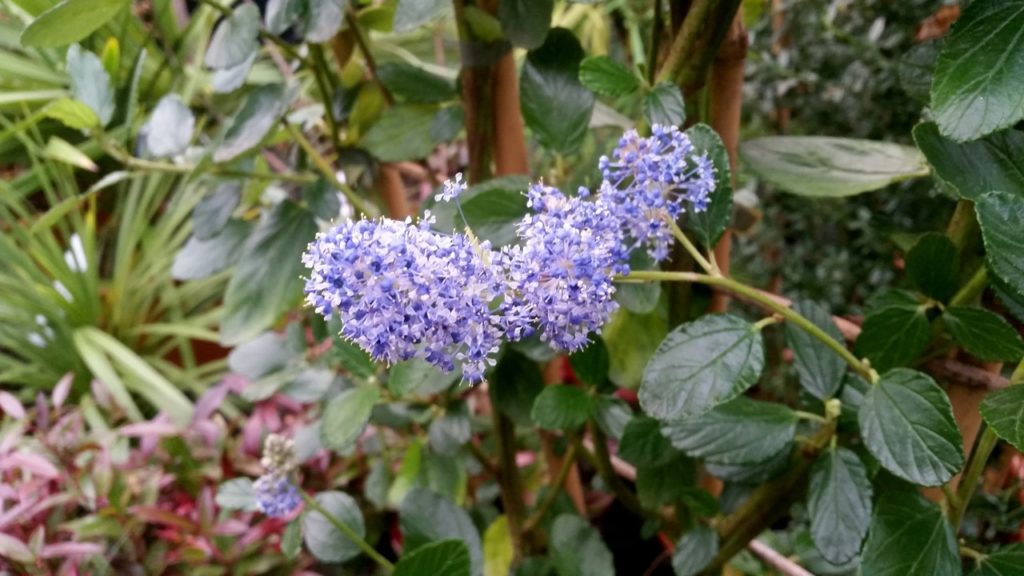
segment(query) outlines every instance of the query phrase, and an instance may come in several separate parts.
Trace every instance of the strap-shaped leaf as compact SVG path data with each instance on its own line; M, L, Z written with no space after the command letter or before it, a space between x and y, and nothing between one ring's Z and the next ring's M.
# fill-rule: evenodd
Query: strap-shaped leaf
M650 415L661 420L672 420L705 412L740 395L757 381L764 366L764 352L761 334L748 322L732 315L717 314L706 316L673 330L662 342L646 367L639 393L640 406Z
M948 396L928 375L908 369L895 369L885 374L878 383L869 389L859 413L861 433L867 448L883 467L900 478L919 485L938 486L949 480L963 466L962 438L954 419Z

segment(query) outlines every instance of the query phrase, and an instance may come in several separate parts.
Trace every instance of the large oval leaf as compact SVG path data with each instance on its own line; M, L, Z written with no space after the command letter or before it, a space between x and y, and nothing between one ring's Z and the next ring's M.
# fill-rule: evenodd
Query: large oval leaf
M786 340L794 355L793 363L798 373L800 384L809 392L817 398L824 400L833 396L839 390L846 367L845 361L824 343L792 323L786 323L785 328ZM793 305L794 309L838 342L844 341L828 310L809 300L800 300Z
M421 546L412 552L403 556L395 567L394 576L471 576L471 560L466 544L459 540L444 540Z
M234 9L230 16L221 21L214 32L207 50L204 61L207 66L214 69L223 69L236 67L244 63L251 55L259 49L258 37L260 22L260 9L255 3L245 3Z
M943 312L943 322L954 340L969 353L982 360L1016 362L1024 356L1024 343L1016 329L1000 316L987 310L978 308L948 307Z
M890 492L880 498L870 525L870 534L864 549L860 574L875 576L958 576L962 574L958 548L953 531L940 510L917 493Z
M755 139L741 144L741 156L750 168L765 180L787 192L812 197L844 197L879 189L899 181L928 175L929 169L922 155L916 148L887 142L829 137L775 136Z
M981 414L985 421L999 437L1011 444L1019 450L1024 450L1024 385L1015 385L1002 390L995 391L986 396L980 407Z
M248 94L242 106L229 121L222 140L213 153L214 162L226 162L235 158L257 146L268 133L286 109L290 101L290 94L283 85L265 85L257 88Z
M62 46L78 41L86 37L110 20L131 3L126 0L64 0L41 14L26 27L21 36L22 46L38 48L50 48Z
M982 195L977 202L976 209L986 249L987 260L991 269L1012 289L1019 295L1024 294L1024 217L1024 195L1001 191L991 191Z
M958 141L971 140L1013 124L1024 117L1024 58L1019 57L1024 51L1024 0L975 0L969 4L953 27L940 54L931 91L932 111L942 133Z
M926 349L931 338L930 323L923 307L908 303L907 305L889 306L868 315L864 323L862 332L858 337L855 347L858 355L869 359L873 368L881 373L895 367L907 365L918 357Z
M612 554L602 540L599 532L580 517L568 514L557 516L551 527L551 547L552 561L559 576L615 576Z
M735 316L722 314L705 316L692 323L685 324L672 331L663 341L646 367L639 393L640 406L650 415L661 420L671 420L702 413L741 394L756 382L764 366L764 350L761 335L751 324Z
M808 500L808 511L811 521L811 533L815 546L824 558L833 564L843 564L856 557L867 533L871 518L872 498L872 488L865 466L855 453L845 448L833 448L820 456L812 468Z
M359 548L349 537L339 530L322 514L316 511L309 511L302 518L303 534L307 548L319 560L325 562L343 562L358 556L361 552ZM362 513L356 501L350 495L336 491L326 491L316 495L315 500L326 512L351 529L362 538L365 534L365 527Z
M1024 196L1024 132L1010 129L990 134L984 138L970 142L958 143L942 136L935 123L923 123L916 126L913 131L914 140L932 167L935 177L954 187L963 198L977 200L983 193L993 190L1016 191Z
M469 550L474 574L481 574L483 565L483 560L480 536L468 513L443 496L428 490L417 488L410 491L402 501L399 511L400 526L407 551L412 551L431 542L440 540L457 539L462 541Z
M766 457L780 452L793 440L797 421L796 415L786 406L740 397L701 415L690 416L667 422L662 428L662 433L671 441L672 445L693 457L704 458L719 464L727 465L746 464L764 461Z
M556 152L567 152L576 148L586 133L594 101L594 94L579 82L579 67L584 54L579 42L571 31L561 28L553 28L549 33L543 45L537 49L529 52L521 73L521 108L524 121L544 147Z
M938 486L949 480L963 466L962 438L954 419L948 396L928 375L908 369L895 369L885 374L878 383L869 389L859 413L861 434L870 453L890 472L906 481L925 486Z
M369 419L373 409L379 397L379 390L372 386L361 386L346 390L331 400L324 410L320 431L321 440L324 446L337 452L343 452L349 449L362 433Z

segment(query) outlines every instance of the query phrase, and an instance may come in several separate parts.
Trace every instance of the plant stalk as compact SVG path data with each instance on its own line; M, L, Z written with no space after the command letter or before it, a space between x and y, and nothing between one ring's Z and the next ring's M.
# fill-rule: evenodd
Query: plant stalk
M324 508L312 497L304 491L301 491L302 498L309 508L323 515L328 521L333 526L341 532L361 550L382 568L389 573L394 570L394 565L370 545L351 528Z

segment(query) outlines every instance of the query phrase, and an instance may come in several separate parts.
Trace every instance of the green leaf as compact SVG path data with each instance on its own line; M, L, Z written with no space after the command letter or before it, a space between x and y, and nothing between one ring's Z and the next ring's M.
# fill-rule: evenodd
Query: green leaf
M840 388L847 364L836 352L795 324L788 321L785 325L786 340L794 355L793 363L802 386L816 398L823 400L833 397ZM814 302L807 300L797 300L792 307L800 314L839 343L843 343L844 339L833 320L829 311Z
M321 220L331 221L339 217L341 210L341 203L339 191L323 178L319 178L315 181L302 187L302 197L308 208Z
M214 32L207 49L204 62L207 67L214 69L223 69L236 67L244 63L260 47L258 39L260 20L260 14L259 7L253 3L244 3L232 11L230 16L221 20Z
M993 133L981 139L964 143L957 143L941 135L936 124L929 122L918 124L913 131L914 140L927 159L932 168L934 176L942 182L956 189L961 197L975 201L984 193L993 190L1004 190L1024 194L1024 133L1017 130L1009 129Z
M762 462L768 457L784 450L793 441L797 420L796 414L786 406L739 397L704 414L684 417L666 422L661 430L674 447L696 458L704 458L719 464L732 465Z
M900 85L907 94L917 100L927 105L930 100L930 92L933 81L933 75L941 50L944 45L944 39L937 40L915 45L900 58L898 66L898 76Z
M900 478L919 485L938 486L949 480L963 465L962 439L954 418L948 396L928 375L908 369L895 369L884 374L879 382L869 389L859 413L861 435L868 450L884 468Z
M443 202L435 203L429 207L436 218L434 229L445 234L464 229L468 225L479 239L490 241L496 249L516 242L516 227L528 210L526 197L523 193L529 185L529 179L523 176L506 176L491 179L468 188L459 198L462 210L460 215L458 205L453 202Z
M626 427L633 417L633 412L626 402L614 396L601 396L596 400L594 418L597 424L606 435L617 440L621 440Z
M431 139L436 143L450 142L462 131L465 125L465 109L460 105L456 104L439 109L432 120L429 132Z
M869 314L864 322L862 332L858 337L855 346L858 356L868 358L873 368L879 372L883 372L895 367L908 365L925 351L931 338L931 330L929 321L922 306L891 306Z
M176 94L163 96L149 118L140 131L139 137L146 149L154 156L158 158L173 156L182 153L191 141L195 123L195 119L191 111Z
M467 5L464 9L463 14L463 18L469 30L474 38L485 43L492 43L500 41L503 37L501 22L495 16L483 9L472 5Z
M308 0L308 15L306 19L303 36L308 42L317 43L327 42L333 38L341 27L345 9L349 0Z
M68 98L62 98L47 105L43 110L46 116L57 120L69 128L80 130L84 130L99 126L99 119L94 110L81 101Z
M299 20L306 6L306 0L268 0L266 4L264 18L265 26L270 33L280 35Z
M443 540L424 545L401 558L395 567L394 576L471 576L471 559L466 545L458 540Z
M57 136L51 136L42 152L44 157L71 165L88 171L95 172L99 169L90 157L70 143Z
M253 486L253 482L250 478L240 477L223 482L218 486L215 500L217 505L223 509L228 510L253 511L258 510L256 491Z
M733 193L730 162L725 146L718 134L708 125L700 123L688 128L685 133L689 136L697 154L706 153L715 168L716 188L711 192L709 205L704 212L687 214L685 220L686 228L694 233L705 247L714 247L732 220L733 210Z
M428 490L416 488L410 491L405 497L399 509L399 521L407 553L415 550L429 543L440 540L457 539L462 541L468 549L472 562L472 573L477 574L482 572L483 562L480 536L468 513L454 504L451 500Z
M705 468L709 474L721 479L739 484L753 485L758 484L775 477L787 468L790 462L790 450L784 449L773 455L764 455L763 460L759 462L740 464L723 464L711 461L705 461Z
M221 322L221 339L223 344L236 344L249 339L273 325L283 313L291 309L301 299L302 285L300 277L303 271L301 255L318 230L313 215L290 200L285 200L265 214L248 240L225 292L223 316Z
M240 202L242 185L240 181L221 181L211 183L214 191L206 193L196 206L192 213L193 235L197 240L207 240L219 234L228 223L232 214Z
M668 333L667 314L655 307L649 314L637 314L624 309L617 310L602 329L602 336L609 350L610 360L609 379L617 386L636 390L641 384L645 368Z
M171 271L172 278L179 280L197 280L209 277L228 268L237 261L252 230L252 224L242 220L230 220L220 233L205 240L199 240L194 234L175 256Z
M286 527L282 536L280 545L282 553L289 559L295 559L301 551L302 543L302 533L301 522L290 522Z
M1019 450L1024 450L1024 386L1015 385L1007 388L989 393L982 402L980 406L980 412L985 421L999 437L1008 442Z
M426 396L440 392L448 388L459 377L455 373L444 373L436 367L421 359L413 359L395 364L390 370L387 385L389 390L396 396L401 396L414 393L422 396Z
M71 80L71 91L75 99L85 104L94 111L102 127L111 121L115 109L114 92L110 79L100 60L94 53L84 50L79 45L75 44L69 47L66 57L67 70Z
M913 492L891 492L885 494L879 499L871 522L869 536L863 551L863 560L860 573L873 576L906 576L910 575L947 576L958 576L962 574L957 543L952 529L937 506L929 502L922 496Z
M682 417L700 414L736 397L755 384L764 366L764 352L761 334L746 321L728 314L706 315L693 322L682 325L669 333L647 365L639 392L639 402L646 413L660 420L674 420Z
M229 93L241 87L245 82L249 75L258 56L258 52L253 52L247 59L240 64L233 67L215 70L211 82L211 88L214 93L223 94Z
M283 85L273 84L257 87L248 94L242 106L228 122L222 140L213 153L213 161L220 163L230 161L257 146L270 131L288 107L291 97Z
M615 299L622 307L630 312L638 314L647 314L652 312L657 306L660 300L661 292L661 282L644 282L642 283L624 283L616 285ZM656 269L656 265L646 250L633 250L630 254L630 270L651 270Z
M430 128L436 112L433 108L409 105L400 105L389 109L370 129L363 139L362 146L382 162L395 162L425 158L433 151L435 144L430 134Z
M661 424L656 420L642 415L638 415L630 420L623 431L618 452L620 457L635 466L656 467L666 465L680 455L661 431Z
M643 108L644 116L649 124L653 125L658 124L669 126L681 126L685 120L685 106L682 94L678 86L673 83L660 83L653 87L643 100Z
M922 293L937 300L946 301L954 294L957 288L957 277L959 266L959 255L951 240L943 234L929 233L921 237L907 255L906 270L908 276Z
M470 414L464 402L454 402L447 405L443 416L433 419L428 429L428 437L431 449L441 455L455 455L472 437Z
M984 194L977 200L976 210L985 246L988 265L995 274L1019 295L1024 295L1024 234L1020 234L1024 227L1024 193L1016 194L1000 191L992 191Z
M361 551L351 539L338 529L321 512L310 510L302 516L303 536L307 547L314 557L323 562L334 563L344 562L360 555ZM316 495L315 500L324 510L361 537L365 536L365 527L362 512L354 499L345 493L334 491L325 491Z
M501 514L485 530L483 542L483 553L484 561L483 576L506 576L510 575L515 556L515 552L509 528L507 516Z
M536 399L544 387L542 373L537 365L518 352L507 350L502 355L489 380L489 391L492 404L500 412L509 417L521 426L532 426L531 413Z
M564 513L555 519L550 530L551 538L551 559L558 576L615 576L612 554L601 539L600 534L589 524L577 516Z
M676 576L695 576L703 571L712 561L718 552L719 548L719 535L715 530L705 524L699 524L682 536L678 542L672 556L672 565Z
M980 562L976 570L972 572L970 576L1021 576L1024 563L1024 543L1008 545L988 554Z
M817 549L826 560L833 564L843 564L857 557L871 521L872 488L865 466L854 452L842 447L833 447L819 457L812 467L807 506L811 525L811 534Z
M529 52L522 68L520 83L522 116L525 122L542 146L554 152L569 152L576 149L586 134L595 96L579 82L580 63L584 56L583 50L573 33L563 28L552 28L542 46Z
M325 447L340 453L347 451L356 441L362 433L370 418L371 413L380 395L379 391L376 387L366 386L347 389L331 400L324 409L320 431L321 441Z
M564 385L546 386L536 398L531 411L531 419L542 428L554 430L566 430L578 428L588 420L593 410L593 400L584 390L576 387Z
M928 175L929 170L924 158L916 148L887 142L829 137L789 136L771 136L746 141L740 145L741 156L752 171L765 180L783 190L794 194L813 197L845 197L879 189L897 182Z
M399 33L409 32L428 22L436 19L443 15L450 7L451 3L444 0L398 0L393 23L394 32Z
M679 503L692 490L696 480L696 463L691 459L674 451L677 456L665 464L657 466L638 466L636 472L636 487L637 495L642 505L651 509L658 509L664 506Z
M421 68L403 61L384 62L378 66L377 77L394 96L402 100L419 103L433 103L451 100L457 96L453 82L446 78L436 75Z
M87 37L113 18L131 4L126 0L64 0L36 17L22 32L20 40L23 46L37 48L55 48L79 41Z
M505 37L515 45L530 50L534 49L542 45L549 31L554 4L554 0L504 0L498 4L498 15Z
M584 59L580 65L579 79L584 86L597 93L612 96L621 96L632 93L640 87L641 81L636 75L622 64L607 56L592 56Z
M599 336L595 336L587 347L580 351L573 353L569 356L570 364L574 373L579 380L588 386L596 388L603 386L607 380L610 363L609 353L603 339Z
M931 92L931 109L942 133L957 141L971 140L1012 125L1024 117L1024 61L1018 57L1024 48L1024 0L978 0L968 5L952 28L939 57Z
M1018 362L1024 355L1024 342L1016 330L1006 320L994 313L980 308L947 307L943 313L943 322L953 339L969 353L979 359L987 361L997 361Z

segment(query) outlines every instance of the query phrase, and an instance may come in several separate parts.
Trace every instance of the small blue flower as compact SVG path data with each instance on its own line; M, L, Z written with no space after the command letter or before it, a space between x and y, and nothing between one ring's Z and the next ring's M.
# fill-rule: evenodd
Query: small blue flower
M455 176L454 181L450 180L446 180L443 184L441 193L435 195L434 200L438 202L442 201L449 202L461 195L467 188L467 184L462 181L463 174L458 172Z
M257 504L259 511L270 517L277 518L286 516L299 506L301 500L297 488L283 475L268 473L258 478L253 484L257 498Z

